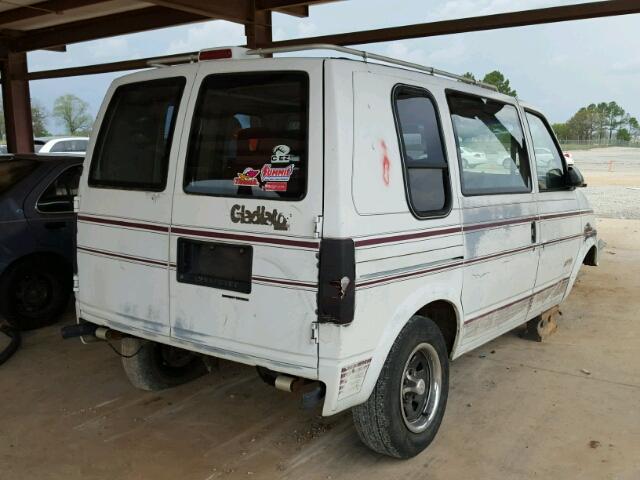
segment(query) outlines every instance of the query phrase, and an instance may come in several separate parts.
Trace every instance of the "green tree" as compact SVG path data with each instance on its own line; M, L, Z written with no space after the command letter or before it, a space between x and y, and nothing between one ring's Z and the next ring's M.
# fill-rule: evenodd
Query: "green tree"
M567 123L556 123L552 125L552 129L553 129L557 137L562 140L568 140L570 136L570 129Z
M589 140L593 138L594 124L594 118L593 111L588 107L581 107L566 123L568 129L567 134L574 140Z
M606 125L609 132L608 136L610 140L613 138L613 133L625 123L627 119L625 117L626 113L624 109L617 104L616 102L612 101L607 104L606 115Z
M628 124L628 128L632 137L632 138L636 138L640 137L640 122L634 117L629 117Z
M493 85L498 89L498 91L504 94L512 96L517 96L516 90L512 89L510 85L510 81L499 71L495 70L485 75L482 81L485 83Z
M616 135L616 139L620 141L628 142L631 141L631 133L625 128L621 128L617 131Z
M93 120L89 112L89 104L83 100L72 94L67 94L57 98L54 104L53 115L64 128L66 134L75 135L87 135L92 128Z
M469 72L467 72L463 74L462 77L466 78L472 81L476 81L476 79L473 73Z
M31 104L32 124L34 137L38 137L51 136L50 132L46 129L46 120L48 116L46 109L38 100L32 99Z

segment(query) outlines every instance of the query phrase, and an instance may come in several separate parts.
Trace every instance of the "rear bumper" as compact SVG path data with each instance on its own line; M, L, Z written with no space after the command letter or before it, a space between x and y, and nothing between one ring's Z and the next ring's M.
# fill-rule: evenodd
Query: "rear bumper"
M219 346L209 345L185 340L149 330L137 328L128 323L124 323L115 319L108 319L103 315L97 315L76 300L76 312L78 323L84 321L109 328L125 334L165 344L211 356L251 366L260 366L281 373L313 380L318 380L318 369L273 360L265 357L243 353Z

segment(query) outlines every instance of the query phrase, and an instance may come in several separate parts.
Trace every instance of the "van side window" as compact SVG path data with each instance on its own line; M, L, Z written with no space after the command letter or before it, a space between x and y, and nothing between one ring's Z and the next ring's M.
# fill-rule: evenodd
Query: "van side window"
M413 211L417 216L424 217L441 215L447 211L450 203L450 183L446 156L444 151L440 125L434 103L429 93L424 90L407 86L400 86L395 89L394 97L396 120L405 172L405 180L409 202Z
M525 193L531 191L530 167L526 150L523 131L517 109L512 105L485 98L455 92L448 95L448 101L457 143L461 175L462 194L467 195Z
M528 112L526 114L533 142L539 189L541 191L565 189L564 176L565 171L562 156L546 121L536 114Z
M103 120L95 147L89 175L89 186L133 189L137 190L160 191L165 190L169 158L177 111L185 84L185 77L176 77L129 84L118 87L114 93Z
M302 72L258 72L252 73L214 74L204 79L199 94L190 135L183 185L185 193L218 196L300 200L306 193L309 81L307 74Z

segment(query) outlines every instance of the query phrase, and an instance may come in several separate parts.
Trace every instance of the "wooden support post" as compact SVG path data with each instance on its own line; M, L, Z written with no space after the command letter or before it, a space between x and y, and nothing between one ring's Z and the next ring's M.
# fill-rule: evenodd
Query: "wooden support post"
M271 11L265 10L257 10L256 1L252 0L249 15L249 19L245 26L246 43L248 48L255 49L253 48L266 47L272 43L272 15Z
M8 151L12 153L30 153L34 151L32 122L29 87L27 61L26 53L8 53L6 58L0 62L2 81L2 94L4 110L6 135Z

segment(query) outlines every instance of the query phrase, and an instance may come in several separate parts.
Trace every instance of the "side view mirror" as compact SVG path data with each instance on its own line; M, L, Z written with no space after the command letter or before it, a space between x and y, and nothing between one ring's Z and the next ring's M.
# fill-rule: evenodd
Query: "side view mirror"
M567 171L566 178L566 185L573 188L578 187L587 187L586 183L584 182L584 178L580 171L574 166L569 166Z

